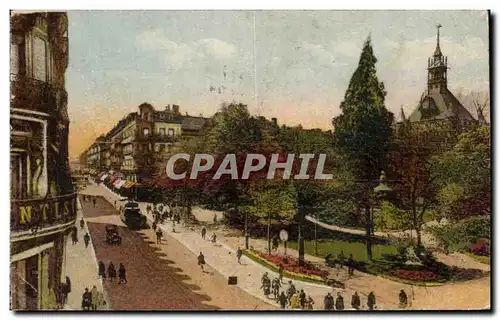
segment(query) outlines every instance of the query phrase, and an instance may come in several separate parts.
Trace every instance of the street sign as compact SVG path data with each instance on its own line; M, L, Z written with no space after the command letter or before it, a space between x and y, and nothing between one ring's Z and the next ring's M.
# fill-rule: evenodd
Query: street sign
M288 239L288 232L284 229L282 229L279 234L280 238L283 242L286 242Z

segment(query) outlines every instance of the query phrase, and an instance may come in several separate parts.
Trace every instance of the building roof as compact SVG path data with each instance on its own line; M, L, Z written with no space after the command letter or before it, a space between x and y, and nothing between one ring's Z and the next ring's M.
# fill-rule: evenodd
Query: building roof
M438 92L424 93L424 94L416 109L411 114L408 119L410 122L414 122L431 119L445 119L457 116L459 120L473 120L472 116L469 112L448 89L444 89L442 92Z
M204 128L208 123L209 119L201 117L187 116L183 116L182 119L182 129L185 130L194 131L198 131Z

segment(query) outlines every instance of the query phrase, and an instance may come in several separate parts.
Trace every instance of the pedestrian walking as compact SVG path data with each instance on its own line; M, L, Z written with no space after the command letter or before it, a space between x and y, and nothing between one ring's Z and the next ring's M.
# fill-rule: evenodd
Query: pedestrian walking
M94 209L96 206L96 199L94 196L92 200L93 204Z
M287 298L284 292L282 291L278 299L281 309L285 309L286 307L287 302Z
M201 231L202 240L203 238L204 240L206 235L206 231L207 231L205 227L203 227Z
M314 301L311 296L308 296L308 297L306 301L306 309L308 310L312 310L314 309L313 305L314 307Z
M280 284L281 283L283 283L284 269L283 265L281 264L280 263L278 271L279 277Z
M303 289L301 289L299 295L299 301L301 309L305 309L306 301L306 295Z
M76 227L74 227L72 233L72 243L73 245L77 243L78 243L78 238L77 233L78 231Z
M360 298L357 291L352 295L351 301L351 305L353 309L358 310L359 310L361 305Z
M290 299L290 305L291 309L297 309L299 304L299 294L297 293L293 295Z
M269 278L267 278L262 282L261 289L263 289L264 295L267 297L265 298L269 298L271 284Z
M328 292L326 296L324 298L324 310L333 310L334 308L334 299L330 292Z
M156 233L156 236L157 244L161 244L162 240L163 233L161 229L159 227Z
M343 251L342 249L337 258L339 262L340 266L340 268L344 268L343 267L345 263L345 256Z
M85 291L82 296L82 310L84 310L89 311L91 307L91 303L92 299L91 294L88 289L89 288L85 288Z
M127 279L126 278L126 271L124 266L121 262L118 270L119 280L118 284L122 283L123 282L128 283Z
M281 285L281 283L279 279L278 278L274 278L272 283L272 287L273 293L275 299L278 300L279 296L279 292Z
M403 309L407 307L408 303L408 299L407 295L404 290L401 290L399 294L399 307Z
M343 298L340 292L338 292L335 304L335 309L338 310L344 310L344 303Z
M104 280L105 278L106 280L106 269L105 265L103 261L99 261L98 266L98 277Z
M291 304L291 298L295 295L296 291L296 289L294 285L290 279L289 284L289 286L287 290L287 297L290 304Z
M157 228L157 224L155 220L152 224L152 228L155 232Z
M200 267L202 271L204 271L204 267L205 261L204 256L201 251L198 257L198 264Z
M117 201L115 200L114 200L114 205L115 209L117 205Z
M80 225L81 229L83 229L85 224L83 216L80 221Z
M116 270L113 263L111 261L108 267L108 276L111 282L112 281L115 279L116 279Z
M67 303L68 296L71 291L71 282L69 277L67 275L66 277L66 281L62 287L62 303L65 304Z
M352 253L351 255L350 253L349 258L347 263L348 269L348 275L350 276L354 275L354 266L355 264Z
M87 248L89 244L90 240L90 236L88 232L84 235L84 239L85 247Z
M370 292L367 299L367 305L369 309L370 310L374 310L376 305L376 300L375 296L373 292Z
M211 238L212 243L215 244L216 244L216 236L215 232L214 232Z
M91 294L91 310L95 311L97 310L98 298L98 291L95 285L94 285L90 292Z
M236 253L237 260L240 265L241 263L241 261L240 260L242 256L242 251L239 246L238 249Z

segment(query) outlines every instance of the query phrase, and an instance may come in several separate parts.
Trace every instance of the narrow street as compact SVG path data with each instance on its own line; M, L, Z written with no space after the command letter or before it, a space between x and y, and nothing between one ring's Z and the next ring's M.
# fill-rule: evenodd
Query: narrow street
M235 309L244 310L275 309L271 306L235 287L228 286L227 280L209 267L203 273L197 265L197 257L173 238L166 236L162 244L157 245L153 231L149 229L138 231L129 230L120 220L117 210L102 197L96 197L96 207L89 201L85 201L80 197L84 214L92 239L98 261L103 261L107 266L112 260L117 270L121 262L125 265L128 283L120 284L106 280L104 286L114 310L200 310ZM122 245L108 245L105 240L105 227L108 223L118 225L122 241Z

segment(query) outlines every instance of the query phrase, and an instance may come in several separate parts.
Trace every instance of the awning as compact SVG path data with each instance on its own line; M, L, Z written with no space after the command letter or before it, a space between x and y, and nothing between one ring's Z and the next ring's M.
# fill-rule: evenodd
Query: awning
M128 181L122 186L125 188L130 188L136 184L137 183L133 182Z
M118 178L116 177L111 177L109 183L113 184Z
M117 179L116 179L113 184L113 187L118 188L119 183L123 180Z
M117 184L116 188L119 189L128 181L125 180L119 180L121 181Z
M103 174L105 175L101 176L100 180L101 178L101 181L104 181L108 176L108 174Z
M98 177L101 177L105 174L107 173L105 172L100 172L98 175ZM94 172L98 172L96 171L94 170Z

